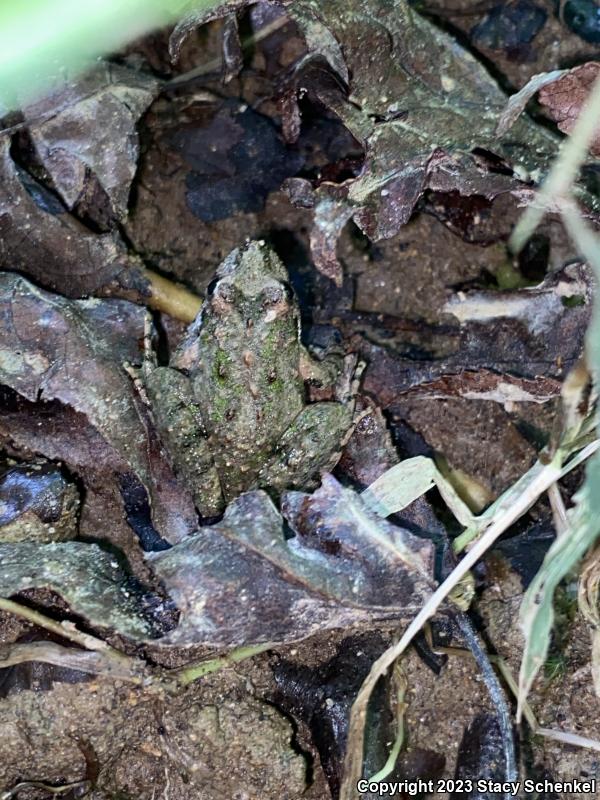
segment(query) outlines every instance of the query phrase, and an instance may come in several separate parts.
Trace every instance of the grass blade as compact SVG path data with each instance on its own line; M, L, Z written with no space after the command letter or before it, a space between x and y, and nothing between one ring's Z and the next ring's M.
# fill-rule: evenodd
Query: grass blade
M70 74L90 66L97 57L115 50L144 33L172 21L189 9L190 0L73 0L21 0L4 4L0 11L0 113L18 108L25 102L33 99L58 80L64 79L65 73ZM207 7L213 4L213 0L197 0L195 7Z
M600 454L596 453L588 462L584 485L576 496L576 507L569 513L570 530L569 534L558 538L548 550L542 566L527 590L521 607L520 618L526 641L519 678L518 710L517 715L520 720L524 702L535 678L547 655L554 618L553 603L554 592L560 582L574 567L600 534Z

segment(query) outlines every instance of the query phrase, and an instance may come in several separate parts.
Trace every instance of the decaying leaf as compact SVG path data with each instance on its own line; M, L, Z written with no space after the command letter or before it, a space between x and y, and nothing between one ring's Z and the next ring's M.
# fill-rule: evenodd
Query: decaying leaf
M0 265L4 269L21 272L45 287L73 297L90 295L113 282L148 295L148 283L129 256L124 244L116 231L99 234L93 233L67 212L57 197L16 164L10 153L10 141L5 137L0 143Z
M164 457L145 410L136 395L132 382L123 365L125 361L139 362L138 342L143 330L143 309L127 302L116 300L90 300L72 301L37 288L21 277L8 273L0 276L0 383L8 386L32 402L57 400L83 415L117 455L115 467L118 471L123 462L137 475L151 495L155 525L166 539L176 542L196 527L196 516L190 496L185 488L178 485Z
M392 237L409 218L417 200L427 186L433 186L442 172L445 191L457 189L464 194L481 194L488 197L517 188L518 182L505 177L498 184L466 157L477 149L489 149L509 166L517 164L526 170L541 166L555 150L554 140L527 121L506 140L496 138L495 127L499 111L504 104L504 95L483 67L446 35L412 12L402 0L392 3L329 2L325 5L309 0L291 6L290 15L310 13L340 41L351 77L348 101L341 92L323 91L319 85L300 78L299 85L311 91L340 118L366 150L365 164L359 177L333 189L326 184L319 186L318 195L352 209L354 220L370 238L375 239ZM327 275L339 279L340 271L333 272L329 255ZM346 195L339 199L341 187Z
M290 492L283 497L283 513L297 536L286 539L285 522L265 492L255 491L243 495L229 505L222 522L204 528L167 551L148 554L149 562L181 614L178 627L160 640L161 644L223 646L295 641L325 629L352 627L376 621L402 622L412 617L432 590L433 544L387 522L368 510L356 493L342 487L332 476L324 476L322 487L312 495ZM26 588L48 586L65 598L74 610L95 624L108 625L119 633L137 639L149 636L141 628L140 611L125 610L119 593L124 578L108 555L97 546L78 543L39 545L36 552L29 543L0 547L0 595L6 596ZM59 571L52 566L59 557L62 565Z
M586 101L594 83L600 73L600 62L591 61L577 66L571 69L555 70L550 72L534 75L520 91L510 97L506 107L500 118L497 129L497 135L502 136L510 129L529 101L537 94L541 106L563 133L570 134ZM592 139L589 149L591 156L600 156L600 127Z
M509 98L505 109L499 119L496 132L500 136L504 135L512 126L524 110L530 100L545 86L554 82L568 71L564 70L552 70L554 71L534 75L527 83L527 84Z
M547 12L531 0L513 0L508 5L501 2L490 7L486 6L487 14L470 30L470 39L477 47L492 50L501 50L517 61L526 59L531 52L528 46L543 26L547 18Z
M191 167L186 179L186 204L194 215L207 223L229 217L239 212L256 212L263 208L268 193L278 188L285 179L294 174L302 166L303 158L299 153L287 148L281 140L273 123L265 116L237 101L231 100L223 103L216 111L213 118L204 127L186 126L174 134L171 141L173 147Z
M367 487L377 478L398 461L398 454L392 442L391 436L384 417L380 409L373 404L361 400L359 407L361 417L344 449L337 468L357 486Z
M592 286L589 268L582 264L570 264L562 270L549 274L539 286L514 291L496 292L487 291L457 294L450 299L443 310L451 314L461 322L481 322L500 319L512 319L517 320L526 327L533 336L538 337L544 334L549 334L563 314L565 308L586 306L590 303Z
M60 469L50 463L34 464L15 465L0 477L0 542L32 541L45 542L68 540L76 537L77 512L79 504L79 496L76 486L66 480Z
M520 181L510 173L525 175L530 170L543 169L556 150L556 139L523 117L515 122L509 137L497 137L495 125L507 99L485 68L452 38L412 11L405 0L328 0L297 0L284 7L306 38L308 55L298 63L293 79L298 93L311 97L334 113L365 150L365 162L359 175L340 184L321 182L316 191L316 230L311 239L316 267L339 284L342 273L334 248L344 223L350 218L373 240L392 237L409 218L420 195L429 187L492 198L502 192L519 191ZM182 41L196 26L249 4L238 0L228 0L186 19L175 31L171 48L177 53ZM485 152L504 165L506 175L492 175L485 167ZM294 114L288 101L288 113Z
M136 127L138 120L153 100L159 88L159 82L150 76L126 66L103 62L77 80L27 107L25 113L29 134L41 163L49 175L53 186L69 210L79 205L85 213L91 205L95 207L96 223L109 223L114 219L121 221L126 216L131 185L137 166L139 145ZM100 208L103 218L97 217Z
M152 564L181 613L180 626L167 638L174 643L201 642L229 646L267 641L295 641L319 630L357 625L367 621L407 619L414 614L430 590L432 545L371 514L352 491L343 489L332 477L324 477L322 487L313 494L287 493L283 500L283 513L297 535L286 541L282 519L265 492L249 492L230 504L222 522L204 530L167 552L150 556Z
M144 613L144 595L134 590L127 575L123 572L115 558L96 545L78 542L40 544L33 542L0 544L0 597L9 597L25 589L36 588L50 588L66 600L74 611L82 615L93 625L104 628L111 628L135 640L152 638L153 632L151 621Z
M550 273L538 286L508 291L480 290L466 291L452 295L445 310L457 320L457 325L419 326L419 346L429 354L427 360L418 360L411 355L406 321L395 317L353 312L338 315L337 320L343 332L352 337L354 348L368 364L362 384L363 391L390 415L404 419L406 408L403 400L411 397L491 400L509 409L519 402L543 403L559 396L561 382L567 372L575 366L583 354L585 329L590 319L593 284L590 268L578 262Z
M566 134L571 132L591 89L593 84L600 74L600 62L588 62L567 71L556 80L542 88L539 95L539 102L550 117L557 122L558 128ZM600 156L600 128L598 128L589 148L590 153L594 156Z

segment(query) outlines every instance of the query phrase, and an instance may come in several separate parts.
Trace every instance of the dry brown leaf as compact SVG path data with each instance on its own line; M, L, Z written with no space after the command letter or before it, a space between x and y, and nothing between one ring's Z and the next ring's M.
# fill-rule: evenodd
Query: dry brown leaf
M600 73L600 62L587 62L568 71L550 84L543 87L539 93L539 101L546 112L557 124L558 128L567 135L571 132L585 102L594 82ZM600 125L590 146L590 153L595 156L600 156Z

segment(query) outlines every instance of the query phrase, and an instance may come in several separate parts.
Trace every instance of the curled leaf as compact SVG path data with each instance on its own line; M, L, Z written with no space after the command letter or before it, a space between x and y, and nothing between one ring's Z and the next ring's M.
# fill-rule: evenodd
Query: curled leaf
M541 89L539 97L539 102L546 112L557 124L559 129L566 134L571 133L591 90L594 83L600 73L600 62L593 61L582 64L570 70L566 70L557 79ZM589 151L593 156L600 156L600 127L596 127L596 131L590 144Z
M529 101L544 87L554 82L568 71L564 70L554 70L549 72L539 73L533 76L524 87L510 97L504 110L501 115L497 125L496 134L501 137L511 128L525 108Z
M66 207L71 210L78 204L85 210L93 203L102 208L104 218L95 221L105 224L113 219L122 221L127 213L128 197L137 166L139 147L136 124L157 93L159 85L158 81L143 73L125 66L101 62L97 67L58 91L50 94L24 109L30 137L39 158Z
M113 281L121 281L143 292L147 282L135 270L129 271L130 261L125 247L116 231L100 234L93 233L67 212L56 196L36 181L13 161L10 152L10 141L5 137L0 143L0 264L3 268L22 272L48 288L58 290L74 297L91 294Z

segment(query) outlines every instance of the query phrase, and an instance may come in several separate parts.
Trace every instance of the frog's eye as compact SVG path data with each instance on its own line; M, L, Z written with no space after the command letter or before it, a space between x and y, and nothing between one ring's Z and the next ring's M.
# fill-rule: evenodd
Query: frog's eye
M233 304L235 295L235 291L234 287L231 283L223 281L219 281L209 288L209 294L215 299L227 304Z
M276 286L270 286L265 289L262 294L262 304L265 309L282 304L280 303L288 302L291 296L291 291L289 287L284 284L281 284Z
M283 300L284 296L282 289L278 287L268 287L262 294L262 303L263 307L267 307L275 305L279 303Z

